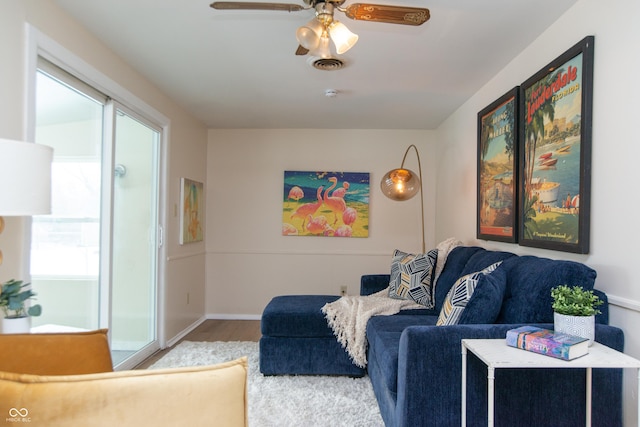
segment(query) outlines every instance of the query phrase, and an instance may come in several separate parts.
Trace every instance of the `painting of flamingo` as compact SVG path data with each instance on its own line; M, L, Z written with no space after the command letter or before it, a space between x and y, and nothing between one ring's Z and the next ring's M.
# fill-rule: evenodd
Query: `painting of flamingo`
M289 236L355 237L368 237L369 225L369 173L349 172L302 171L285 171L284 175L282 227L282 236Z
M319 209L323 202L321 195L322 194L323 186L319 186L316 193L317 202L311 203L306 203L298 207L295 212L291 214L291 219L296 218L302 218L302 228L304 231L305 225L305 221L310 217L312 218L315 213Z
M332 176L328 179L331 184L332 185L325 190L323 202L333 212L335 219L333 225L337 224L338 218L338 214L342 215L346 208L346 203L342 197L334 197L333 194L330 198L328 195L330 191L334 189L337 185L337 178Z

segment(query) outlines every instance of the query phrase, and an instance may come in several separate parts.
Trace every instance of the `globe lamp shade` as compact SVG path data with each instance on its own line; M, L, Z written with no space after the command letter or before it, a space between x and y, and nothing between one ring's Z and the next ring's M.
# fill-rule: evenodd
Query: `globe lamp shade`
M401 201L410 199L416 195L420 191L421 185L420 180L417 174L411 170L400 168L388 172L381 181L381 189L384 195L392 200Z

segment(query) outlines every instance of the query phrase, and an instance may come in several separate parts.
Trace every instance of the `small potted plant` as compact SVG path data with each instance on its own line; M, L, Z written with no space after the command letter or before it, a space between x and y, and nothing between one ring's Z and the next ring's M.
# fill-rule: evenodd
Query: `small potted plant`
M34 298L36 294L32 290L28 288L30 284L17 281L13 279L3 284L0 284L0 307L4 313L1 331L3 333L21 333L30 331L31 316L39 316L42 311L41 306L37 304L27 307L26 302L30 299Z
M589 339L589 346L594 342L595 332L595 315L602 313L598 308L604 302L591 290L586 290L578 286L570 287L566 285L559 285L551 290L551 296L553 300L552 307L554 311L554 329L558 332L579 336Z

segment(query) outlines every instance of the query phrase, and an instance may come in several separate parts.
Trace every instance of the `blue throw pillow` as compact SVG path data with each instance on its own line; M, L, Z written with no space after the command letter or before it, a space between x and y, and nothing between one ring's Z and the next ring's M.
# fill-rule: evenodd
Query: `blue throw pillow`
M430 250L427 254L414 254L406 253L396 249L393 255L391 266L389 289L388 294L391 298L411 300L428 308L434 308L434 299L432 289L432 280L438 253L437 249Z
M502 261L499 261L480 271L469 274L459 278L449 291L443 305L436 323L437 326L454 325L459 323L461 317L465 310L467 304L471 299L480 281L483 276L489 275L496 270Z
M506 274L503 268L498 268L492 273L481 277L472 295L459 319L459 324L494 324L500 312L506 288Z

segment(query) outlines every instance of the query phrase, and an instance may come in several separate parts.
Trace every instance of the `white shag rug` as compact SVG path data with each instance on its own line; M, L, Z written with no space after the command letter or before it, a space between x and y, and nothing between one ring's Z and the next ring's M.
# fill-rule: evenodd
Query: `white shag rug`
M263 376L259 370L259 350L257 342L193 342L185 341L178 345L149 368L154 369L215 364L247 356L249 364L248 383L248 407L249 427L296 427L319 426L371 427L384 426L369 377L355 378L339 376Z

